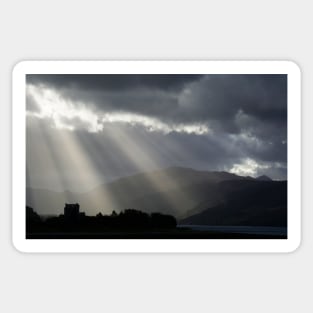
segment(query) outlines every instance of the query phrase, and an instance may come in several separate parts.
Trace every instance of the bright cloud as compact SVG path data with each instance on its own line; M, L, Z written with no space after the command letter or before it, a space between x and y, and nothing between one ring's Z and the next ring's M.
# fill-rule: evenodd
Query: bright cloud
M106 123L122 124L132 126L139 126L143 127L150 132L160 132L166 134L173 132L200 135L208 134L210 130L206 124L196 123L189 124L181 123L166 123L157 118L128 112L113 112L101 114L94 112L83 103L64 99L54 90L40 87L32 85L28 85L26 91L29 104L31 104L31 108L28 109L27 114L33 117L50 119L56 129L65 129L73 131L76 129L84 129L90 132L97 132L102 131Z
M234 164L230 170L230 172L241 176L256 176L260 171L265 170L270 168L270 166L266 164L262 164L258 163L254 160L249 158L245 158L242 163L238 164Z
M142 115L132 113L124 112L116 113L112 112L114 113L110 113L104 114L102 121L105 123L114 123L129 124L133 126L137 126L137 125L145 127L148 131L153 132L161 132L167 134L173 132L192 134L203 135L209 133L209 128L204 124L171 124L163 122L159 119Z
M99 119L97 115L81 103L73 103L72 101L68 101L62 98L59 94L52 90L48 89L44 89L36 86L28 85L26 91L28 99L32 99L32 103L36 103L37 110L27 111L27 114L39 118L50 119L56 128L61 129L75 130L79 126L90 132L97 132L102 130L103 126L99 121Z

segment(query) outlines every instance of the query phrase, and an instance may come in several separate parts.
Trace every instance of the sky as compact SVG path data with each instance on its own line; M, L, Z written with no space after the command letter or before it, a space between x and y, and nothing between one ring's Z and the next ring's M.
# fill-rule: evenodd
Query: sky
M267 175L273 179L287 179L287 75L183 75L179 74L161 75L152 74L138 75L129 74L113 75L69 75L31 74L26 76L26 167L27 187L55 190L87 191L100 184L140 172L178 166L210 171L226 171L245 176Z

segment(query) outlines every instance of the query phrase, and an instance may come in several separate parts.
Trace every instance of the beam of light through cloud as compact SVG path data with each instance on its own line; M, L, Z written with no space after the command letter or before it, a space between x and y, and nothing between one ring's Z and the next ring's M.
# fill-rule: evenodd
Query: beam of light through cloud
M75 132L67 130L60 130L56 133L51 133L38 122L39 128L37 132L42 138L40 141L42 145L41 148L45 158L39 158L50 171L42 174L45 177L50 180L54 180L58 186L60 191L63 191L64 198L60 199L58 204L54 203L55 207L49 212L50 207L44 208L39 208L33 201L33 206L37 211L46 210L50 213L58 209L58 213L62 213L64 203L80 203L82 209L95 214L104 208L110 208L114 207L114 200L111 194L105 190L100 193L94 193L87 203L81 200L80 193L72 192L71 187L77 184L91 186L92 182L98 181L101 184L101 177L94 163L91 161L89 151L85 150ZM28 181L32 179L32 172L28 169L27 174ZM28 197L31 202L32 195L29 192ZM66 163L64 163L64 157L65 155ZM28 162L32 161L28 158ZM111 211L105 212L110 213Z
M41 145L41 153L45 155L45 158L41 158L37 160L43 165L37 164L38 167L47 169L43 176L50 180L54 179L59 188L64 191L67 189L67 183L62 168L62 163L57 153L58 149L54 144L52 139L47 129L40 122L36 124L36 132L40 139ZM26 202L27 205L30 200L35 210L39 211L43 209L43 208L38 207L38 204L36 200L33 196L31 190L28 190L26 197L27 197ZM31 161L28 157L26 160L27 177L27 181L32 181L32 170L30 170L29 164ZM65 192L63 202L67 202L71 200L68 196L68 193ZM45 209L51 210L51 214L56 208L54 207L49 208L50 202ZM28 149L30 149L29 145L26 146L27 152L26 150L27 156L29 153ZM28 134L27 132L26 140L29 141ZM63 209L60 207L59 212Z
M66 129L72 131L79 129L84 129L90 132L99 132L103 130L104 124L109 123L119 123L131 126L141 126L150 132L160 132L166 134L174 132L190 134L203 135L210 133L209 127L204 123L167 123L157 118L128 112L119 112L97 113L93 111L85 104L81 102L75 102L64 98L54 90L33 85L28 85L26 90L28 102L31 107L26 114L39 118L49 118L56 129Z
M166 208L174 210L179 207L183 210L183 206L188 207L194 207L197 203L197 199L194 198L192 194L189 194L184 191L180 190L181 187L178 182L164 171L158 173L158 171L150 172L151 173L144 176L147 181L147 185L152 186L151 193L159 193L161 196ZM142 149L143 145L140 137L135 138L131 138L126 131L115 127L115 131L109 134L122 153L128 158L130 162L134 165L138 172L142 172L144 168L157 168L157 161L153 155L148 150ZM177 198L168 191L174 191L179 194L179 203L177 203ZM137 193L136 186L130 186L130 189ZM178 212L172 212L176 215Z
M78 170L70 176L82 181L86 180L88 176L91 181L100 175L99 174L94 163L90 160L89 156L89 152L84 150L77 137L75 132L66 131L63 137L64 143L63 147L66 147L65 153L67 153L71 161L75 163L75 168ZM88 203L85 203L81 201L76 202L80 202L83 209L87 209L90 213L91 210L95 214L105 207L109 210L105 213L110 213L109 209L115 206L115 201L111 194L105 190L100 193L94 193Z
M144 167L151 168L155 167L155 162L153 158L146 153L136 141L128 135L128 133L117 127L114 132L110 132L108 135L112 138L112 140L123 155L125 155L129 161L136 168L138 172L142 172ZM167 182L163 181L163 183L153 176L146 176L147 182L146 186L149 185L153 186L153 192L161 192ZM138 191L136 185L129 185L129 192L133 192L136 194ZM168 198L163 199L167 207L168 207L170 203Z

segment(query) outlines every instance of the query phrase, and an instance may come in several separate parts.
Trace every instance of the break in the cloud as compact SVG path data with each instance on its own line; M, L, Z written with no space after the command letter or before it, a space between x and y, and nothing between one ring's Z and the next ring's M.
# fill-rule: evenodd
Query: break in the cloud
M103 130L104 123L113 123L128 124L132 126L137 125L144 126L149 132L158 131L167 134L173 132L180 132L189 134L193 133L201 135L209 132L209 127L204 123L195 122L191 123L166 122L157 117L148 116L138 112L114 111L105 113L89 107L84 102L64 98L55 90L43 87L39 87L35 85L28 85L26 91L28 114L40 118L48 118L56 128L69 130L84 129L90 132L98 132Z
M75 141L76 150L86 155L83 162L88 169L92 166L97 179L90 178L90 185L139 171L175 165L211 170L227 170L242 175L254 176L264 174L280 179L286 178L287 172L287 75L27 75L26 101L27 105L27 130L28 138L27 161L32 173L31 185L41 185L41 171L50 169L53 177L53 165L56 161L64 176L63 182L67 189L75 188L82 184L78 179L68 178L79 170L79 165L67 160L72 158L65 145L64 137ZM52 162L42 162L40 152L48 144L45 157ZM60 151L54 151L54 160L51 159L51 149Z

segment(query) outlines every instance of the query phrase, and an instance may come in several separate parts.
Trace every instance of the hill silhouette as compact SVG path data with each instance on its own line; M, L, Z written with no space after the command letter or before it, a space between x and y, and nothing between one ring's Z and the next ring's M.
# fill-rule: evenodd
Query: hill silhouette
M119 179L110 183L104 184L97 187L90 191L83 193L76 193L68 191L64 192L57 192L45 190L27 188L26 193L27 205L34 208L41 215L61 214L64 203L69 202L73 203L78 202L85 212L90 215L96 215L100 209L103 214L109 214L113 210L120 212L129 206L148 213L157 212L174 215L177 218L181 218L186 217L187 212L195 208L202 202L206 202L210 205L214 205L221 201L223 195L216 193L216 187L219 182L230 180L252 180L252 177L244 177L225 172L213 172L199 171L187 168L175 167L171 167L166 169L133 175Z
M83 232L88 238L96 232L100 232L100 238L153 238L207 238L214 238L214 234L201 232L201 234L176 228L177 220L180 225L236 226L287 227L287 181L273 181L268 177L263 175L257 178L245 177L225 172L208 172L176 167L134 175L122 178L110 183L102 185L86 193L74 193L69 191L60 193L43 190L27 189L27 222L37 233L44 232L47 236L47 228L55 235L70 231L77 234L72 238L81 238ZM84 213L74 214L75 220L68 219L66 213L62 214L64 203L75 203L67 209L77 211L74 206L79 204ZM42 215L54 213L55 217L42 219ZM172 227L165 227L166 219ZM162 224L157 224L158 219ZM124 208L136 208L130 210Z
M224 201L216 206L208 207L200 213L194 214L180 221L181 224L200 225L237 225L258 226L287 227L287 182L263 181L243 181L237 182L231 181L221 182L220 187L224 195Z

